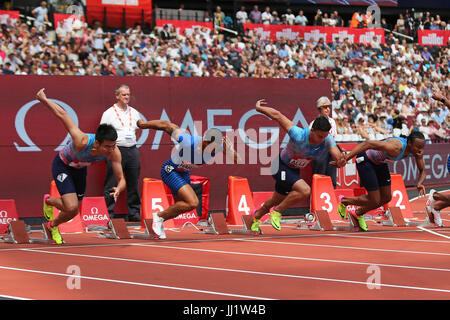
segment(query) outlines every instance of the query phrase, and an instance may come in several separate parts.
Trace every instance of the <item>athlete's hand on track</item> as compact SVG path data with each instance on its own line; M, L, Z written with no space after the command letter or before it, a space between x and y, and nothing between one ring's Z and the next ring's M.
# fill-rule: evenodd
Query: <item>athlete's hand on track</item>
M419 196L425 196L426 194L426 190L424 185L420 184L418 184L417 187L419 194Z
M110 193L110 197L111 196L113 197L115 202L117 202L118 197L120 193L120 192L117 187L113 187L112 190L114 191Z

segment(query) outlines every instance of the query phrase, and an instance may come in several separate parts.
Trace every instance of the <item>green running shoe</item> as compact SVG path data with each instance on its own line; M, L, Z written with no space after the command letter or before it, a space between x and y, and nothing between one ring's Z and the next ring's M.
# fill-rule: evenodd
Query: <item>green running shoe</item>
M51 227L51 222L48 222L46 226L51 233L52 237L52 238L56 243L57 244L63 244L63 240L61 235L57 226L55 227Z
M53 206L48 205L46 202L46 201L50 196L49 194L45 194L44 196L43 203L43 210L44 216L47 221L52 221L54 217L53 216Z
M251 227L251 231L255 232L260 233L261 229L260 231L260 219L255 219L254 217L253 222Z
M276 230L280 231L281 229L281 223L280 225L282 214L272 209L270 212L270 220L272 225Z
M354 215L358 222L360 228L364 231L368 231L368 228L365 222L364 216L362 215L359 216L355 214L356 215Z
M339 196L339 201L337 210L339 215L343 220L347 220L348 219L347 214L347 207L344 205L343 205L341 201L342 201L343 195Z

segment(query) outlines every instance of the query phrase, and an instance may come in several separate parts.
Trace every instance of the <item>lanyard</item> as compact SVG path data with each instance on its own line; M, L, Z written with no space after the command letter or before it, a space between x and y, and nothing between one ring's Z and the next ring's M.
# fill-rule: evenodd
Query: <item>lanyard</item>
M117 117L122 125L124 128L125 126L119 114L116 109L116 106L115 103L113 107ZM131 109L127 110L129 111L129 120L130 128L132 128L132 122L131 113Z

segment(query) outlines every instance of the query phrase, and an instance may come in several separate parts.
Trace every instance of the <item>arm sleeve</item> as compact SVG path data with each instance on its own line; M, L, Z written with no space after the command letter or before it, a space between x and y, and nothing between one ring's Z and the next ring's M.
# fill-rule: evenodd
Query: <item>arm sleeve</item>
M304 135L305 131L305 130L297 126L293 126L289 129L288 133L289 137L295 142L297 142L301 141Z
M328 149L332 147L337 145L332 135L328 134L326 138L325 137L326 148Z

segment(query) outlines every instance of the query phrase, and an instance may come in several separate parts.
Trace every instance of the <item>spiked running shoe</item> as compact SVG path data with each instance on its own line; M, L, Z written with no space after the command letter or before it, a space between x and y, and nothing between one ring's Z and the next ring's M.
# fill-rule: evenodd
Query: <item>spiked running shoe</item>
M272 209L270 212L270 218L271 224L276 230L280 231L281 229L281 223L280 225L282 214Z
M346 220L348 219L347 214L347 206L343 205L341 201L342 201L343 195L339 196L339 201L337 210L339 215L342 218L340 219Z
M164 220L159 215L158 217L158 212L154 212L156 213L153 213L153 225L152 227L154 231L158 236L161 239L166 239L166 235L164 229Z
M360 228L364 231L368 231L368 227L367 226L363 215L361 215L359 216L355 214L355 212L352 213L353 215L356 219Z
M255 232L260 233L260 219L258 219L254 218L253 221L251 228L251 231Z
M53 214L53 206L48 205L46 202L46 201L50 196L49 194L45 194L43 200L43 212L44 216L47 221L52 221L54 217Z
M61 235L57 226L56 227L52 227L50 222L47 223L47 227L50 231L52 236L52 238L56 243L57 244L63 244L63 240Z

